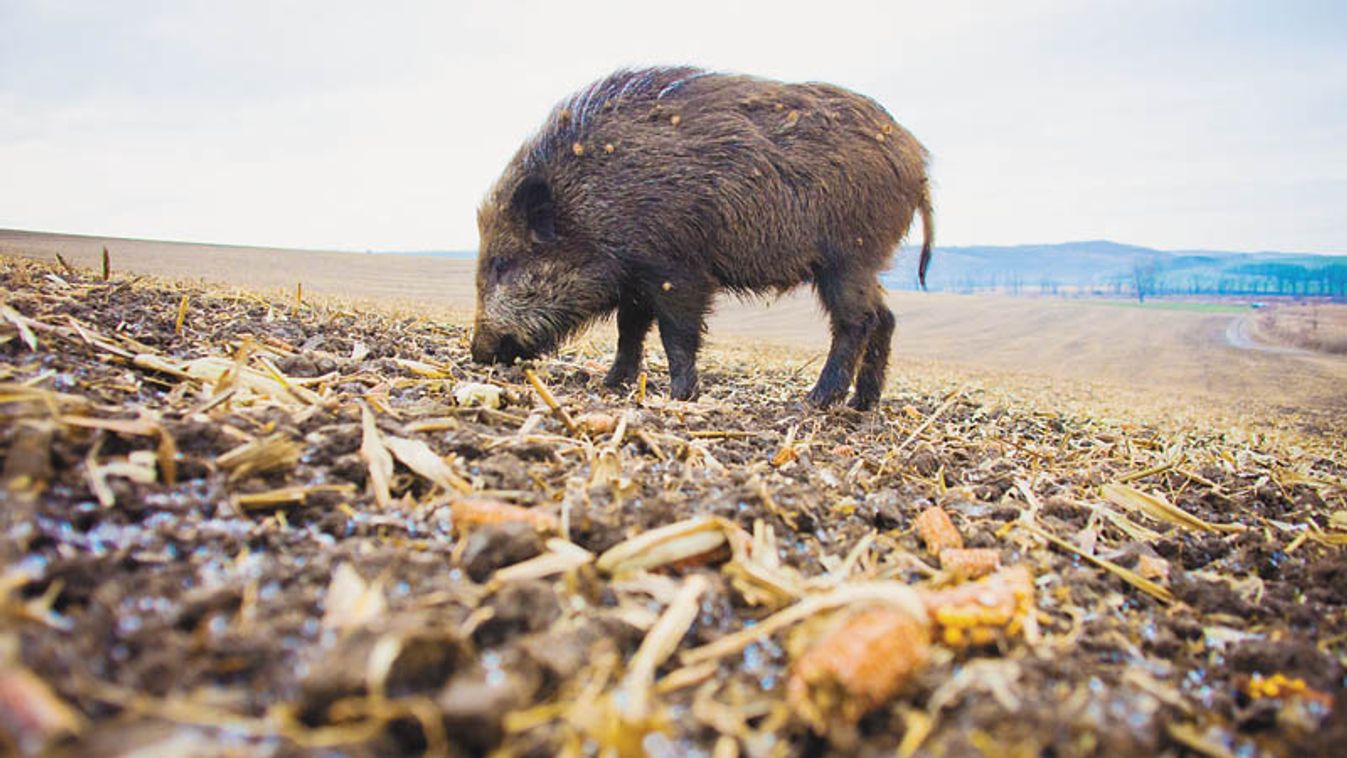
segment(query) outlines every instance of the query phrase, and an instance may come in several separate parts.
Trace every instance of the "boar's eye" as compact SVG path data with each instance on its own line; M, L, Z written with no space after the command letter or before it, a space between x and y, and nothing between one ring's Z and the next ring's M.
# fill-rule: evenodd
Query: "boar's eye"
M491 261L489 270L491 280L497 281L514 268L515 262L509 258L501 257L496 257Z

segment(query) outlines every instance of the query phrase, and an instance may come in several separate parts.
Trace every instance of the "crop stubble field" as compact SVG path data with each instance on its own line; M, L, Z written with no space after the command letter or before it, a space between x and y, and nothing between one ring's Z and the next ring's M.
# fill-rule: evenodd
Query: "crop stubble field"
M1225 333L1234 314L1164 307L1149 309L1115 302L894 292L888 298L900 321L894 343L893 370L1011 385L1028 394L1041 393L1045 402L1084 402L1088 408L1155 421L1193 413L1275 432L1295 420L1327 431L1347 410L1347 356L1303 351L1274 353L1231 346ZM0 231L0 252L52 260L57 252L81 266L99 267L102 247L110 247L117 271L220 283L291 296L298 283L308 294L333 296L351 304L468 321L475 303L472 261L424 257L201 245ZM822 356L829 342L826 321L810 292L801 290L771 301L722 300L711 320L711 344L752 350L766 346L803 361ZM1320 340L1347 340L1347 306L1318 306ZM1299 346L1260 324L1269 318L1251 318L1249 333L1274 345ZM616 328L605 322L589 333L597 345L611 345ZM1281 324L1293 318L1302 330L1301 309L1289 308ZM657 340L652 339L647 352L658 359Z
M465 329L449 315L472 291L455 262L278 252L212 251L210 263L174 249L113 250L110 281L95 270L100 243L50 241L74 267L0 257L5 569L0 723L13 748L114 756L140 749L203 754L475 754L938 755L1325 754L1347 739L1342 660L1347 647L1347 482L1331 356L1234 350L1222 342L1229 316L989 299L902 296L892 383L877 414L803 409L824 332L804 300L786 299L767 310L732 304L713 327L701 402L667 402L656 349L646 393L603 391L604 333L530 367L487 370L467 362ZM206 277L275 293L127 275L128 271ZM498 390L504 407L478 406Z

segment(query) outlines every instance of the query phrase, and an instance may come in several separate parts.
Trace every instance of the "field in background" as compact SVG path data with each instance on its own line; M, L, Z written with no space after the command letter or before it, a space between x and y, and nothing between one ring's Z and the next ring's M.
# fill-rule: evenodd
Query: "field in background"
M475 294L470 262L418 256L284 249L105 238L0 230L0 253L53 260L58 252L72 265L98 268L103 247L109 248L114 270L230 284L252 289L293 291L302 282L304 292L389 304L427 305L445 312L470 313Z
M1234 303L1181 300L1149 300L1143 303L1136 300L1118 300L1098 298L1080 299L1080 304L1108 307L1134 308L1156 310L1172 310L1191 311L1207 313L1234 313L1247 314L1250 309L1248 305Z
M1194 410L1276 428L1280 414L1309 414L1309 425L1330 431L1347 409L1347 357L1301 350L1309 317L1289 305L1277 308L1268 327L1268 315L1222 304L1155 302L1140 306L1124 301L893 292L888 298L899 319L891 373L964 374L983 383L1017 387L1055 403L1079 402L1104 404L1113 415L1163 416ZM50 259L59 251L72 265L97 267L105 243L116 270L228 283L253 289L293 291L301 282L306 296L320 295L461 319L470 318L474 297L473 262L443 258L200 245L0 231L0 252ZM776 346L798 356L804 374L815 372L828 343L828 327L810 291L802 290L771 301L723 300L711 322L710 337L713 346ZM1317 306L1313 333L1327 345L1347 339L1347 307ZM1243 327L1252 340L1282 340L1290 350L1257 349L1261 343L1231 344L1232 323ZM588 339L607 344L616 332L611 323L598 326ZM653 334L647 356L657 364L662 358Z
M1270 342L1291 345L1304 349L1339 355L1347 355L1347 305L1341 305L1312 302L1279 304L1263 310L1253 322L1253 332L1256 337Z

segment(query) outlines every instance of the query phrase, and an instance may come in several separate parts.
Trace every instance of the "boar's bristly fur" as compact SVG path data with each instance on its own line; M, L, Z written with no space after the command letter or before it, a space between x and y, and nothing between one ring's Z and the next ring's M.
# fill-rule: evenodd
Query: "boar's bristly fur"
M876 102L839 87L821 83L791 84L677 67L619 71L558 103L538 133L520 148L479 209L478 305L472 349L474 360L507 362L549 351L591 322L616 312L620 341L606 384L620 386L638 375L646 332L657 322L670 369L672 397L689 400L697 395L696 360L707 314L718 290L741 294L780 292L811 282L831 319L832 344L825 366L808 400L825 407L844 397L855 379L854 407L872 408L883 387L894 323L877 279L919 212L925 236L918 272L923 285L930 256L933 226L924 147Z

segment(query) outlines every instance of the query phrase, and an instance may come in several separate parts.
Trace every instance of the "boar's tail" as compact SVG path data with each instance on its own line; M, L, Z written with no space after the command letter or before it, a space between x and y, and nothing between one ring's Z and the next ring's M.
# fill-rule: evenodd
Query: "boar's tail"
M933 212L930 197L929 190L924 187L920 200L919 206L924 232L924 239L919 261L918 275L920 284L924 291L926 288L926 275L932 255L932 248L934 236Z

